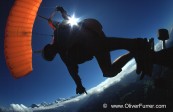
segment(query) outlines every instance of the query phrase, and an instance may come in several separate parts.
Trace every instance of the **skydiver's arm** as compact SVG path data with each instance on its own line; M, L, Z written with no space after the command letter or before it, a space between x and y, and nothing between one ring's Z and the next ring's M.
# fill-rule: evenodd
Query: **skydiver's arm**
M53 21L52 19L54 16L56 12L55 10L54 13L53 11L50 17L49 16L48 22L51 28L54 30L56 29L56 25L59 23L57 21Z
M56 9L58 10L56 11L60 11L62 15L62 17L66 20L68 20L70 16L69 16L65 10L64 11L63 7L58 6Z
M78 66L75 64L69 63L65 63L69 72L71 76L75 82L76 85L78 86L82 86L82 83L80 78L78 74Z
M66 65L71 76L75 82L77 87L76 90L76 94L80 94L84 93L88 94L87 93L85 89L82 84L81 80L78 74L78 66L75 64L66 63Z
M64 59L63 59L62 55L61 57L63 61L66 65L69 72L77 87L76 90L76 94L80 94L84 93L88 94L87 93L85 89L82 84L81 79L78 74L78 65L74 63L71 61Z

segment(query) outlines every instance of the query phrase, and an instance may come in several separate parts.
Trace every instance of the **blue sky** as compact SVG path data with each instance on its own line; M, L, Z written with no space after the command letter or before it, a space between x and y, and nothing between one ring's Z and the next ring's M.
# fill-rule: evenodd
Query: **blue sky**
M38 12L41 16L49 17L51 13L57 5L63 6L71 16L75 12L76 17L87 18L94 18L99 20L103 26L103 30L107 36L119 37L134 38L138 37L143 38L157 37L157 30L160 28L165 28L170 29L173 25L173 6L172 8L173 0L86 0L88 1L80 0L43 0ZM76 87L67 70L65 66L58 55L53 62L48 62L42 59L40 54L33 54L33 72L27 76L17 80L12 77L6 65L3 50L3 45L5 24L7 19L9 9L12 5L13 0L1 0L0 3L0 20L1 24L0 29L0 80L0 106L7 106L12 103L21 103L28 106L34 103L39 103L44 101L51 102L55 100L60 97L67 97L74 96ZM94 58L92 61L79 65L79 75L81 76L83 83L87 90L97 85L101 82L107 78L103 78L102 74ZM51 38L50 37L33 34L32 43L33 50L39 50L43 48L47 44L51 42ZM34 25L33 32L48 34L52 34L53 33L52 29L48 26L47 22L37 17ZM112 60L125 52L119 50L111 53L112 57ZM56 14L58 15L54 18L60 18L60 14Z

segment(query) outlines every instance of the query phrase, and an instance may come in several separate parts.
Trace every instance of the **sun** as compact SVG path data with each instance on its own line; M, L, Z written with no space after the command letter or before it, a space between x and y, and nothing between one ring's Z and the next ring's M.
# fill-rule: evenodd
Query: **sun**
M72 17L69 17L67 23L70 24L71 27L76 26L77 26L80 19L81 18L76 18L74 14L73 13Z

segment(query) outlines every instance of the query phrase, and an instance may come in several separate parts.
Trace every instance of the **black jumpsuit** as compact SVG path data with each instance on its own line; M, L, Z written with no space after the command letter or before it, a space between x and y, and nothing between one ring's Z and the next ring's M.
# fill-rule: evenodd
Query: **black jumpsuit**
M103 32L101 28L100 30L101 34L100 35L92 29L85 27L85 25L82 21L80 24L79 22L79 26L70 27L69 25L65 24L60 24L57 29L57 30L54 31L55 41L54 39L54 44L57 48L61 58L66 65L69 71L69 72L72 76L78 74L78 64L80 64L92 59L94 55L95 56L102 71L104 76L111 76L112 74L116 74L121 71L121 67L115 66L115 64L112 64L110 56L110 51L116 50L119 49L125 49L130 51L131 50L135 48L130 45L135 44L134 39L112 38L111 37L107 38ZM130 54L128 60L129 60L133 57Z

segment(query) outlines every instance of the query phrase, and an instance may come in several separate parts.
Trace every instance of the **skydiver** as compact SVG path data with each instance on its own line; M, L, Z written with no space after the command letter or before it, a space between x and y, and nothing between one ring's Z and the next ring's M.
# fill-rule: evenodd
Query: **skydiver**
M142 75L147 74L151 74L152 70L152 65L150 62L150 45L147 41L146 39L138 38L134 39L120 38L115 38L111 37L107 38L102 30L102 26L101 25L97 20L93 19L86 19L81 22L79 22L79 25L72 28L67 24L66 25L66 21L68 21L70 16L67 13L62 7L56 7L56 10L50 17L48 21L50 26L53 28L54 32L54 40L52 44L47 44L44 48L42 54L45 60L52 61L56 55L58 53L65 64L66 65L71 76L75 82L77 87L76 90L76 94L78 94L87 93L85 89L82 84L81 80L78 74L78 64L80 64L90 60L94 57L95 57L100 67L104 77L113 77L117 75L123 69L121 69L128 61L134 57L136 61L137 65L137 69L136 71L138 74L142 72ZM111 62L110 51L117 50L119 49L124 49L129 51L130 52L120 57L115 61L113 63ZM64 20L63 22L53 21L52 19L56 11L60 11Z

